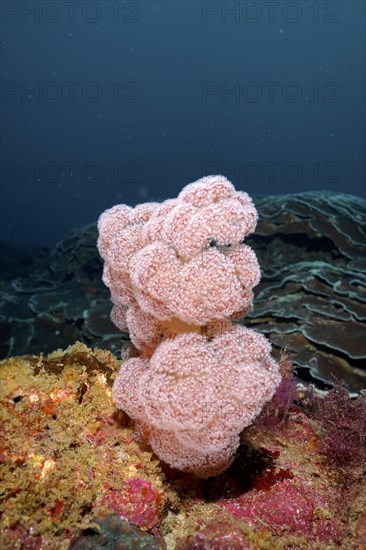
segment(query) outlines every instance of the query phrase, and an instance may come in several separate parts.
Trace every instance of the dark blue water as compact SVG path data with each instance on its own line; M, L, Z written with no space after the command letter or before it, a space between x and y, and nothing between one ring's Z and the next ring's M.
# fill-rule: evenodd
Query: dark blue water
M1 238L21 243L54 245L70 229L94 222L104 209L119 202L131 204L175 196L184 185L206 174L221 173L250 194L280 194L323 189L365 196L365 1L359 0L335 1L256 2L144 1L15 2L2 0L1 7L1 129L2 133L1 150Z

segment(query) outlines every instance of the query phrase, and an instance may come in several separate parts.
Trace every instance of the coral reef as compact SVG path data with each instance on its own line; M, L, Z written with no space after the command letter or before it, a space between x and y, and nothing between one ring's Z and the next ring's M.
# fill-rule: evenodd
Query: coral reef
M5 360L0 364L1 432L0 458L1 516L1 549L28 548L67 548L71 537L80 529L87 528L94 517L117 510L122 517L148 530L159 524L167 498L162 486L162 475L151 455L143 452L133 440L132 433L118 413L112 401L110 386L119 364L110 352L97 350L93 353L79 342L64 352L56 352L48 356L27 356Z
M291 353L301 378L323 387L334 383L333 375L346 381L350 391L358 392L366 386L366 350L362 346L365 315L365 291L366 285L363 244L365 240L366 206L363 198L323 191L270 197L255 197L254 201L259 214L259 221L255 233L245 240L255 251L261 266L262 279L255 291L254 309L246 317L246 324L267 335L278 354L284 346ZM4 254L0 255L2 277L0 281L0 357L29 353L50 352L58 347L64 348L78 340L92 346L97 345L119 354L122 339L127 346L128 336L117 332L110 319L109 293L101 280L102 266L96 246L97 228L93 225L72 231L49 255L43 250L32 249L28 251L3 243Z
M170 550L206 549L297 550L360 550L366 547L366 441L365 350L362 344L365 314L365 265L363 257L365 202L357 197L324 192L259 198L255 201L260 217L256 233L245 240L255 251L262 268L262 280L256 288L255 306L246 318L254 328L266 334L277 351L282 378L272 400L267 403L253 424L238 434L239 445L232 464L220 475L205 480L174 470L159 460L151 448L135 443L132 421L116 407L111 390L122 362L106 350L119 350L122 339L128 345L128 334L117 333L109 318L108 292L101 282L102 267L95 245L97 232L95 225L73 231L52 253L34 248L26 253L6 244L6 259L0 286L0 344L2 356L10 356L0 364L0 547L5 550L39 550L77 548L166 548ZM292 374L294 364L303 379L334 386L330 392L319 392L314 386L303 387ZM81 343L46 355L41 355L78 340L107 349L90 349ZM225 244L215 239L206 250L227 252ZM211 348L215 342L215 323L204 335ZM156 404L162 405L159 395L148 393L152 415ZM229 409L227 419L235 424L237 411ZM184 341L176 351L177 357L185 357ZM138 320L134 338L139 337L142 320ZM361 392L360 397L350 399L350 392ZM169 377L169 364L162 377ZM188 407L196 406L193 395ZM138 277L142 294L146 289ZM220 338L228 327L223 324ZM334 375L347 382L336 382ZM291 356L281 353L284 347Z
M252 308L253 288L260 281L260 270L254 251L243 241L256 228L257 212L247 193L237 191L224 176L208 176L184 187L176 199L170 199L160 204L154 203L142 204L133 209L126 205L117 205L101 214L98 223L98 248L104 260L103 281L110 288L113 307L111 318L118 328L129 331L132 342L139 351L139 358L129 358L121 367L112 390L117 405L135 421L135 431L140 440L150 445L155 453L172 467L204 477L216 476L229 466L239 445L239 433L252 422L273 395L280 381L279 366L270 355L271 347L263 335L232 323L238 316L242 317Z
M1 433L0 458L0 547L5 550L37 550L77 548L165 548L175 550L206 548L214 550L245 548L256 550L295 548L299 550L358 550L365 546L366 518L366 459L362 448L345 464L324 452L324 438L344 416L348 423L357 421L357 430L361 435L365 430L365 420L361 413L366 405L366 398L351 399L344 388L332 394L321 394L314 389L297 388L296 394L270 403L279 420L276 431L266 424L271 411L265 408L256 423L243 431L240 445L232 465L218 477L204 480L166 468L153 454L135 443L129 420L112 401L111 388L120 364L109 352L89 349L79 343L63 352L59 350L47 356L27 356L7 359L0 363L0 393ZM290 381L289 357L281 360L281 369ZM343 425L343 438L348 436Z

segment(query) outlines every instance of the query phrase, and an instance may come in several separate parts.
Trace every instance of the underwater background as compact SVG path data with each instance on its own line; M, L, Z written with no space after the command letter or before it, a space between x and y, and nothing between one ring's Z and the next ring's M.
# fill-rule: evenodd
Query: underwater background
M365 75L366 2L362 0L0 0L0 171L0 550L79 550L83 549L216 550L366 550L366 284ZM201 351L182 338L186 317L151 326L148 316L129 317L132 339L111 322L111 292L102 281L103 263L97 248L99 215L117 204L131 205L175 198L188 183L219 173L251 197L260 216L254 232L246 232L245 244L253 249L261 269L261 281L254 289L254 307L243 319L233 314L214 330L211 323L189 327L218 358L214 369ZM234 253L242 238L222 241L204 232L197 258ZM117 284L122 282L131 263L128 236L135 231L134 220L152 205L138 209L126 233L119 233ZM215 280L199 271L204 299L215 306L226 301L228 284L223 285L222 270ZM139 343L159 343L153 356L172 343L178 347L162 363L162 379L150 356L146 388L141 382L146 352ZM233 267L236 279L244 271L257 282L250 252ZM109 223L106 216L99 246L108 267ZM223 210L203 229L230 227ZM170 293L179 304L187 289L200 287L193 276L180 294ZM166 284L157 261L146 286L153 290L156 272ZM168 244L177 226L163 225ZM138 277L136 288L144 296L146 278ZM147 259L134 253L136 273ZM121 307L115 318L121 327L126 315ZM265 358L270 348L262 334L271 342L273 360ZM199 303L194 293L188 313ZM189 238L198 229L187 223ZM281 374L274 387L273 368ZM155 422L160 413L168 423Z
M254 198L261 220L250 242L259 257L263 276L249 323L269 336L278 351L285 348L293 354L303 380L331 383L333 375L346 380L355 392L365 387L365 148L365 5L364 1L306 2L129 1L1 2L1 134L1 249L0 356L46 352L80 341L120 352L121 335L109 320L110 298L101 281L101 262L96 249L96 222L101 212L117 203L132 204L175 197L184 185L208 174L222 174Z

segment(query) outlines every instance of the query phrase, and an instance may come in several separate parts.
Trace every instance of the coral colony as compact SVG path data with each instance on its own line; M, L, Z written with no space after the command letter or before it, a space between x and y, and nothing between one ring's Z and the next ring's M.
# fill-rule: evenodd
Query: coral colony
M176 198L160 203L141 204L133 208L126 205L117 205L101 214L98 225L99 232L98 249L104 261L103 281L110 288L113 305L111 319L121 331L129 330L132 342L140 354L123 362L113 386L113 395L118 406L134 420L135 434L139 440L149 444L158 457L173 467L205 478L219 474L229 466L239 445L239 432L251 424L274 394L281 380L279 366L270 355L271 347L265 336L232 322L252 310L253 288L260 281L260 269L254 252L243 240L254 231L257 221L257 212L249 196L239 191L223 176L208 176L185 187Z

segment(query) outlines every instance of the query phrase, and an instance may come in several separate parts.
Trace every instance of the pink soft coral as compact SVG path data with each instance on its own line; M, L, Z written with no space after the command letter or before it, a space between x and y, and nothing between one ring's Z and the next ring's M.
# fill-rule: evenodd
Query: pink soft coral
M240 431L252 422L273 394L280 380L278 365L270 356L270 345L264 337L248 329L232 325L230 319L251 309L253 297L252 288L260 281L260 270L255 254L242 240L256 228L257 212L248 194L237 191L227 179L221 176L209 176L185 187L176 199L170 199L161 204L140 205L133 209L124 205L115 206L100 216L98 246L105 263L103 280L110 289L113 303L112 320L122 330L128 329L133 343L141 351L141 358L133 358L124 363L115 382L113 391L116 403L136 421L136 431L149 443L158 456L174 467L206 477L219 473L229 465L238 446Z
M226 331L210 339L196 333L183 333L160 344L149 361L138 358L131 359L123 365L114 385L113 392L116 404L137 421L136 425L158 456L177 468L195 473L204 477L218 473L229 465L239 444L238 434L254 420L273 393L273 389L280 381L276 362L270 356L270 345L264 336L243 327L233 326Z
M161 204L153 203L139 205L134 209L125 205L117 205L102 214L98 223L99 234L98 247L101 255L105 261L103 279L110 289L114 306L112 319L121 330L135 325L136 307L157 321L180 321L192 325L203 326L210 322L227 318L238 312L244 313L251 309L253 297L252 288L260 281L260 269L254 252L242 240L255 229L257 213L251 200L246 193L236 191L232 184L223 176L209 176L185 187L176 199L168 200ZM144 329L140 325L141 333L138 337L136 330L130 330L132 342L144 352ZM160 325L160 331L164 333L164 325ZM149 336L145 347L149 347Z

